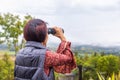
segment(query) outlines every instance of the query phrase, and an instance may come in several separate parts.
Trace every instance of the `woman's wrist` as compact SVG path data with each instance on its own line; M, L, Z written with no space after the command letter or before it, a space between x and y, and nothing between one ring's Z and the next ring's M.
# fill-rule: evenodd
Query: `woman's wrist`
M65 36L61 36L63 37L60 37L61 42L62 41L66 41L66 40Z

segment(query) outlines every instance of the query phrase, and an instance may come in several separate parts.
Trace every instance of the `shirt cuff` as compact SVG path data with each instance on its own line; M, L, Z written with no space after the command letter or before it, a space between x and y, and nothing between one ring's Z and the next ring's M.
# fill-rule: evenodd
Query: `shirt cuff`
M57 50L58 54L59 53L63 51L66 49L70 49L71 45L71 42L67 41L62 41L59 46Z

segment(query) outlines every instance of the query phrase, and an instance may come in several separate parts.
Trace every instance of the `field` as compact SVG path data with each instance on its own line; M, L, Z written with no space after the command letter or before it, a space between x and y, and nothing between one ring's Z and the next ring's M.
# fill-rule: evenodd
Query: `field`
M15 59L15 52L13 51L4 50L0 50L0 60L2 58L4 54L10 55L10 59L14 61Z
M6 53L6 54L11 55L15 55L15 52L13 51L4 50L0 50L0 55L2 55Z

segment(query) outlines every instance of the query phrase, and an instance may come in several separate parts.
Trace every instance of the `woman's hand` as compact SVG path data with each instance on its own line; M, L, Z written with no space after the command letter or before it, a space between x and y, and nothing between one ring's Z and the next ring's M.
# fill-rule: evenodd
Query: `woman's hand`
M54 30L55 28L56 33L53 35L61 39L61 41L66 41L66 39L63 32L62 33L62 29L59 27L53 27Z

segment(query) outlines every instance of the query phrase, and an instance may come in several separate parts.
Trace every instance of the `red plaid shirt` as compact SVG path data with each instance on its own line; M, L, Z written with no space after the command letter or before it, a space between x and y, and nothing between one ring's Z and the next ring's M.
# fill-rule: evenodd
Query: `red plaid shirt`
M70 48L71 43L66 41L62 41L64 42L61 42L57 50L57 52L53 52L48 50L46 53L44 66L44 70L47 75L49 75L50 69L50 67L53 67L56 72L61 73L70 73L75 67L76 69L76 65L74 57L72 52Z

